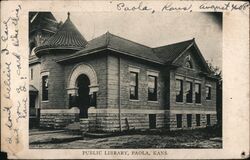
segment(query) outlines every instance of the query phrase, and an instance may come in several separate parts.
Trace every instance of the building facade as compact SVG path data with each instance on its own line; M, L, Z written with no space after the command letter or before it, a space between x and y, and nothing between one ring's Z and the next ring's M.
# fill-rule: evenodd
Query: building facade
M108 32L88 42L77 29L70 19L70 15L68 12L68 18L54 33L41 44L36 46L34 50L36 60L39 65L34 72L34 68L35 64L30 57L30 69L33 69L32 74L36 74L36 83L31 80L30 93L30 98L35 93L37 101L34 105L39 112L37 117L40 127L62 128L72 123L80 122L82 129L86 131L104 131L108 132L121 131L133 129L156 129L160 128L169 130L199 128L216 124L216 79L212 74L197 45L194 39L178 43L155 48L151 48L112 34Z

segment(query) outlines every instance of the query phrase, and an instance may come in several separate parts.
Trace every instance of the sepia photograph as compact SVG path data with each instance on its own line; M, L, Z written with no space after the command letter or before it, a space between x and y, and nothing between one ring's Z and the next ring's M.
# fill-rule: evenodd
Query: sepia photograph
M124 13L74 12L33 11L28 14L29 32L29 149L110 149L183 148L199 148L222 149L222 139L222 20L222 12L169 13L159 14Z
M249 83L249 1L140 1L104 0L50 1L24 1L19 1L1 1L1 44L0 66L1 80L1 133L1 159L151 159L247 159L249 155Z

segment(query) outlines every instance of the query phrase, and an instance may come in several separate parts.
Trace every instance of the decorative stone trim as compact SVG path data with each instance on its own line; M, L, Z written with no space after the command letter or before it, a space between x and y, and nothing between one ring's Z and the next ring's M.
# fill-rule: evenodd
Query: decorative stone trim
M128 69L130 72L134 72L139 73L140 72L140 68L135 67L130 65Z
M131 109L121 109L121 113L128 113L143 114L158 114L162 113L163 114L170 111L166 110L147 110ZM118 115L119 111L118 109L97 109L93 107L90 107L88 111L88 113L117 113Z
M147 73L147 75L158 77L159 75L159 71L148 70Z
M170 114L216 114L216 111L211 111L197 110L170 110Z
M74 107L70 109L41 109L41 114L55 114L60 113L58 114L63 113L64 113L79 114L80 112L80 110L76 107Z
M76 87L76 81L78 77L82 74L84 74L89 77L90 83L90 89L92 94L94 90L95 91L98 91L98 87L97 76L95 71L90 65L86 64L82 64L84 63L80 64L74 67L71 72L71 75L69 76L68 85L69 91L68 89L68 94L71 94L72 91L69 89L75 89Z

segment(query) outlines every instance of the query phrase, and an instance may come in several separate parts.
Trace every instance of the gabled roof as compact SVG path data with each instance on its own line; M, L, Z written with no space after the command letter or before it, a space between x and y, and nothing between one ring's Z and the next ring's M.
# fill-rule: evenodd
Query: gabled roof
M86 46L87 42L80 32L77 29L70 19L70 15L68 12L68 17L67 19L61 27L62 28L59 28L57 32L47 40L40 46L35 49L35 53L38 54L39 54L39 52L43 50L56 49L65 49L80 50L84 48Z
M140 58L149 61L162 64L164 63L153 51L153 49L147 46L134 42L107 32L99 37L96 38L88 42L88 43L85 48L75 53L64 58L59 60L60 61L68 60L74 58L76 58L87 55L93 53L90 51L93 51L99 49L107 49L130 56Z
M190 39L192 40L189 40L177 43L172 44L159 47L153 49L156 55L163 60L164 60L165 63L171 63L178 57L188 48L193 45L194 41L194 39Z

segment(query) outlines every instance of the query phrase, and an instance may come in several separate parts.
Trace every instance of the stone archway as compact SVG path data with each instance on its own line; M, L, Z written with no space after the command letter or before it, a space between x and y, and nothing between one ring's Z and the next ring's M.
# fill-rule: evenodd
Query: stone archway
M67 86L67 93L69 97L69 106L72 107L76 107L78 104L77 97L78 99L78 86L77 81L80 76L83 75L87 76L89 80L89 87L90 105L92 106L96 106L96 92L99 90L98 85L97 76L95 71L90 65L84 64L83 63L78 65L73 68L69 77Z
M68 94L77 95L77 86L76 82L78 77L83 74L87 76L89 78L90 82L89 89L90 87L90 94L94 94L93 93L98 91L98 85L97 76L95 71L90 65L84 64L80 64L78 65L72 69L68 82L67 92Z

